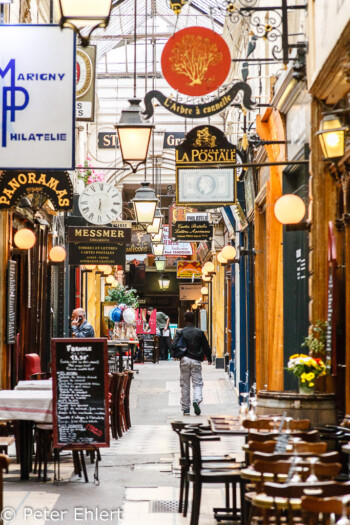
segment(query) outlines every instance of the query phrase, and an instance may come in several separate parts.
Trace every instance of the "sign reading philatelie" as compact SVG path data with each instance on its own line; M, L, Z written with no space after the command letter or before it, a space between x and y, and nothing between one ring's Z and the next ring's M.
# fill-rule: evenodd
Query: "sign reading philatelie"
M1 62L0 67L0 99L2 103L0 107L0 156L2 169L74 169L75 81L75 35L73 30L52 25L22 24L24 25L2 25L0 31Z
M109 447L109 414L108 391L108 371L107 340L103 338L86 339L74 338L65 339L52 339L53 402L53 430L55 447L63 446L74 449L84 444L99 447Z
M67 211L73 209L73 186L69 174L62 171L29 171L18 171L11 170L7 171L3 171L0 177L0 209L13 209L22 197L29 194L38 193L42 194L48 198L56 211Z
M188 27L174 34L168 41L164 48L161 59L161 65L164 76L168 83L175 89L181 93L191 96L200 96L205 95L215 90L223 84L229 72L231 64L231 57L229 49L224 39L218 34L208 28L200 27Z

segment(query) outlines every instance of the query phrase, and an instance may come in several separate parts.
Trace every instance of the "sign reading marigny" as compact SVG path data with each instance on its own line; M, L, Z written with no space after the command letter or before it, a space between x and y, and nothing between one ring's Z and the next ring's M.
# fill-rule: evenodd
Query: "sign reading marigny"
M72 29L61 30L59 26L26 24L24 25L0 25L0 32L0 160L0 169L74 169L74 117L75 95L75 37Z

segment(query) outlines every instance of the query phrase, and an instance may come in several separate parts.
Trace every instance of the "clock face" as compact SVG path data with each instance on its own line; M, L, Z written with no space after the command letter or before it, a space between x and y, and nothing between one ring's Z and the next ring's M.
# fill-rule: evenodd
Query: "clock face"
M90 58L86 52L78 47L76 55L76 98L80 98L84 96L90 88L92 80L92 63Z
M107 224L119 218L122 211L122 200L121 193L113 185L106 183L96 182L87 186L79 196L79 209L83 217L89 222L98 225Z

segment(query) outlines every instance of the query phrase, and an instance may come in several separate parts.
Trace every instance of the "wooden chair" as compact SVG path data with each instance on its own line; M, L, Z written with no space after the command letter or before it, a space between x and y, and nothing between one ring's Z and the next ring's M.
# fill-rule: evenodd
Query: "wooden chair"
M251 430L248 434L247 440L250 441L261 442L275 440L280 436L280 433L274 431L272 432L259 432L255 430ZM311 431L307 432L302 431L298 432L293 432L290 438L299 437L302 441L311 442L320 442L320 433L316 430Z
M259 460L271 461L286 460L290 459L292 452L288 453L276 453L254 452L252 455L252 461ZM327 452L323 454L303 452L298 452L298 456L306 459L311 456L313 457L317 456L323 463L330 462L340 462L340 454L335 451Z
M229 508L221 509L214 509L214 515L216 519L239 520L239 515L236 498L236 486L241 483L239 466L232 461L229 465L224 463L216 469L208 468L208 464L203 465L201 451L201 443L205 441L219 441L220 437L213 435L208 435L202 436L184 430L179 433L185 449L192 452L192 468L187 474L187 480L193 484L192 508L190 525L198 525L199 521L202 487L203 483L217 484L232 485L232 504L229 502ZM217 512L225 511L225 514L218 517Z
M130 370L127 370L124 372L127 376L127 382L125 392L124 403L124 407L126 423L127 429L131 428L130 406L130 391L131 383L134 377L134 371Z
M10 462L8 456L6 455L1 454L0 457L0 516L3 509L3 473L4 469L7 473L8 471L8 467ZM0 525L2 525L3 521L1 517L0 518Z
M322 515L321 521L322 525L330 525L334 523L334 514L336 519L342 515L344 510L344 516L349 516L349 504L350 495L343 497L343 501L341 498L334 498L326 497L324 498L308 496L303 496L301 505L303 518L305 525L316 525L320 524L319 517L321 513Z

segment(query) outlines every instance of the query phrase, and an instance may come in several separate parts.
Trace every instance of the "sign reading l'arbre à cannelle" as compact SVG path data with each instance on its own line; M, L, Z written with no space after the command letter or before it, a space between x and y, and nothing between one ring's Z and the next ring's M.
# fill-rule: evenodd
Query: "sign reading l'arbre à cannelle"
M3 171L0 177L0 209L13 209L18 203L23 196L35 193L41 193L47 197L56 211L67 211L73 208L73 186L69 174L62 171L50 171L46 172L42 171L18 171L11 170L7 171Z
M1 59L0 66L0 98L1 102L0 121L0 156L2 169L54 169L59 170L74 169L75 81L75 35L72 29L62 29L58 26L26 24L20 25L6 25L1 25L0 38Z

